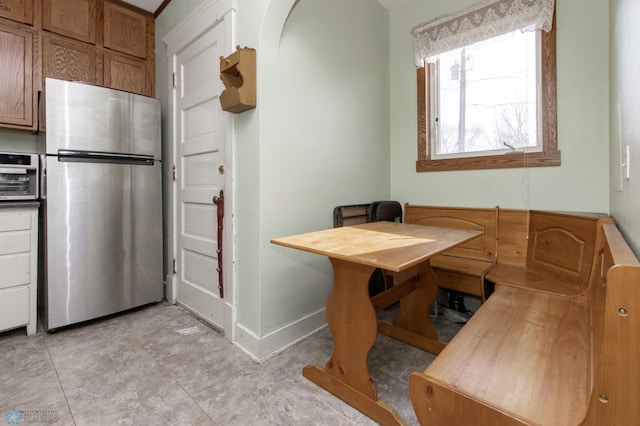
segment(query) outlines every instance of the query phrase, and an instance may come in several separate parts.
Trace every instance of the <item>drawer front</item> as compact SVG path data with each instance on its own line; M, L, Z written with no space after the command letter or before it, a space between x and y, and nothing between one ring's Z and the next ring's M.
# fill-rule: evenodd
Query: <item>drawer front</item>
M31 229L31 216L24 214L0 214L0 232L14 231L29 230Z
M17 255L0 256L0 271L3 271L0 275L0 289L22 285L30 284L30 265L31 255L28 253L22 253Z
M0 331L1 331L26 325L29 323L29 287L20 287L0 291Z
M5 255L29 252L31 249L31 238L30 231L20 231L18 232L6 232L0 233L0 256Z

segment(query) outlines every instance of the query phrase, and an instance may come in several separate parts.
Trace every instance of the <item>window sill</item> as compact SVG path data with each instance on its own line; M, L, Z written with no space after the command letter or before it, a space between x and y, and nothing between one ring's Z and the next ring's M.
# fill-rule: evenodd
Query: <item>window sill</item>
M551 151L553 152L519 153L511 153L496 155L474 157L433 160L418 160L416 163L416 172L449 171L469 170L492 169L555 166L560 166L560 151Z

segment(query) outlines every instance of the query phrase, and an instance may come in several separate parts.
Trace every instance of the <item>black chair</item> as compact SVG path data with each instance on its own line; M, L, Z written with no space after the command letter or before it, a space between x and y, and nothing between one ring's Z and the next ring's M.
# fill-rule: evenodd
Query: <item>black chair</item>
M333 211L333 228L354 225L368 222L368 209L371 204L356 204L352 205L336 206Z
M386 221L402 222L402 207L400 203L396 201L375 201L377 202L370 203L367 209L367 222Z
M386 221L398 222L402 223L403 212L401 204L396 201L377 201L370 203L367 209L367 222ZM385 274L382 270L378 268L374 272L370 281L370 295L378 294L392 287L393 287L393 276Z

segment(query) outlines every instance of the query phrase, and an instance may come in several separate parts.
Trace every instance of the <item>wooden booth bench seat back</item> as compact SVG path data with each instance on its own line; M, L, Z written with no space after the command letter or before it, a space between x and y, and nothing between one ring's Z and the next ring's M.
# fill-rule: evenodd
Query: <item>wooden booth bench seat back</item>
M497 208L467 208L424 206L405 204L405 223L431 226L482 231L482 235L431 259L431 265L437 278L438 286L479 296L484 300L484 274L495 264L497 245Z
M602 216L596 214L586 215L531 211L530 215L529 236L527 254L527 268L543 274L556 277L574 286L581 291L586 290L594 256L594 248L597 230L597 225Z
M638 362L640 350L640 266L615 225L598 220L588 287L583 294L572 297L515 286L498 286L495 291L425 371L412 373L409 380L411 400L421 425L613 425L636 424L640 418L640 372Z
M487 280L498 285L519 286L560 295L573 296L579 295L587 289L595 252L595 240L599 223L613 221L605 215L586 213L567 213L500 209L498 220L498 252L497 263L486 275Z
M405 223L417 224L419 225L483 231L484 234L446 252L446 256L453 256L489 262L494 262L496 252L497 216L496 209L445 207L421 206L405 204Z

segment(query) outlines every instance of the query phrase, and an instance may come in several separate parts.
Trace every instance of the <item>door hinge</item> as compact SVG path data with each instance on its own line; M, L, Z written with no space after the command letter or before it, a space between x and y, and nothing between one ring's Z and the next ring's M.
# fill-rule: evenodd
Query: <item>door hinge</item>
M177 165L173 164L172 173L172 180L175 181L176 181L176 166Z
M176 74L174 71L173 76L173 88L177 88L177 81Z
M174 274L177 273L176 263L176 259L174 257L173 262L173 272Z

